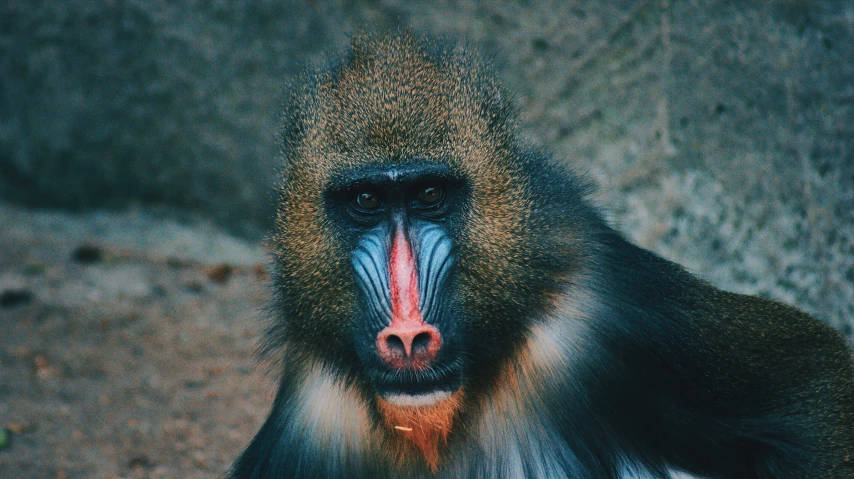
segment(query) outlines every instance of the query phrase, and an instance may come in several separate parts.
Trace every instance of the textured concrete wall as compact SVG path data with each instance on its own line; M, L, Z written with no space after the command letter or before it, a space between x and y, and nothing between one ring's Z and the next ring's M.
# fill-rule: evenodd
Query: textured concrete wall
M127 205L134 202L159 203L200 210L234 226L263 221L269 214L268 191L273 173L275 113L285 80L292 77L309 55L327 44L327 33L332 27L322 11L298 6L296 2L88 1L53 1L37 2L5 2L0 8L0 78L0 195L31 205L78 208Z
M464 38L499 57L502 73L523 112L524 129L532 140L589 173L603 186L601 195L617 225L638 242L679 261L721 285L792 301L839 325L854 315L854 78L854 8L850 2L783 0L769 2L683 1L407 2L403 1L297 2L263 0L244 2L54 0L41 2L4 2L0 7L0 197L27 205L72 208L162 205L200 212L245 233L264 229L270 215L270 188L276 171L274 138L278 100L286 84L306 62L322 62L322 51L342 45L351 31L395 28L406 23L416 30Z

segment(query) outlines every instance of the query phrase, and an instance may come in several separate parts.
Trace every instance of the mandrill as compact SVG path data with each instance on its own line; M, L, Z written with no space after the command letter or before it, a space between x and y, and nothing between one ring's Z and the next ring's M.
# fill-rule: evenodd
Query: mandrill
M720 291L670 262L632 244L611 228L588 198L591 189L571 172L519 140L513 109L483 61L466 49L401 34L356 38L348 52L328 69L310 75L291 95L283 117L281 144L283 169L274 234L275 322L268 337L268 349L281 367L281 383L268 419L232 468L231 478L687 478L854 478L854 371L851 354L841 334L795 308L763 299Z

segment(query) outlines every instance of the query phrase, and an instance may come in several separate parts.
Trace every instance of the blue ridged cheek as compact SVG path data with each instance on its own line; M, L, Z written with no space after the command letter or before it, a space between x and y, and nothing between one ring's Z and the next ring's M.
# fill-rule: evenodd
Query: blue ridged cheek
M360 240L354 252L352 261L357 282L368 304L370 318L376 329L381 329L390 323L392 317L388 267L389 257L389 249L386 229L377 229L364 234Z
M416 247L418 258L418 275L420 298L420 305L423 319L430 324L437 321L443 297L444 285L450 275L454 263L453 248L453 242L442 227L437 225L428 225L417 230L417 238Z

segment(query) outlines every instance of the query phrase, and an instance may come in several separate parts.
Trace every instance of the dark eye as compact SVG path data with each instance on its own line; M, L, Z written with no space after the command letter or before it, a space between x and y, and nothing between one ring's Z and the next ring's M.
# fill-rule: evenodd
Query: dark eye
M357 195L355 201L356 205L361 209L365 211L371 211L375 210L380 207L380 202L379 198L375 194L367 192L362 192Z
M418 195L418 199L421 204L426 206L430 206L440 203L444 198L444 192L441 188L435 187L426 187L419 191Z

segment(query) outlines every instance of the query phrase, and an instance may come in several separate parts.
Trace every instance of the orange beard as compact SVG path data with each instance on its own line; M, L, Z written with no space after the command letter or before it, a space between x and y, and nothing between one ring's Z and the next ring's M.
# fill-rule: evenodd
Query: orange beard
M452 427L454 418L462 403L463 394L461 389L448 398L430 406L394 406L380 397L378 401L378 408L387 428L389 429L394 442L403 447L397 448L405 455L404 451L413 447L421 452L425 461L432 471L436 472L440 463L440 448L444 446Z

